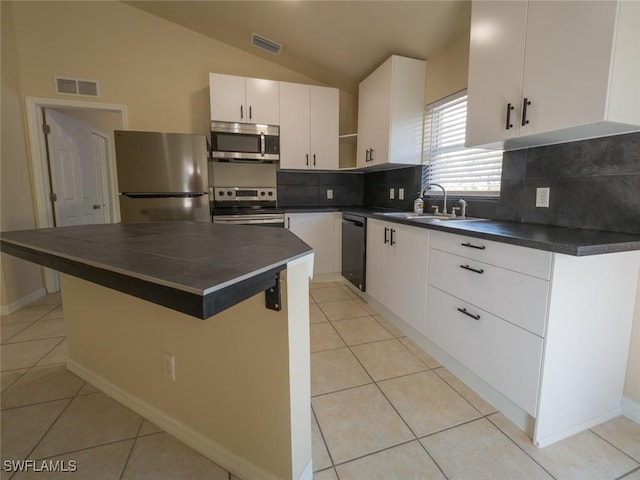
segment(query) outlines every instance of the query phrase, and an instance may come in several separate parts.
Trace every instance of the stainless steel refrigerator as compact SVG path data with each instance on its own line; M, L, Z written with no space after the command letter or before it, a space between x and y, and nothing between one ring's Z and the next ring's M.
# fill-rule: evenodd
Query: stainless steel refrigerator
M209 189L207 161L208 157L207 139L205 135L130 131L115 131L116 159L121 218L122 223L139 223L165 221L193 221L210 222Z

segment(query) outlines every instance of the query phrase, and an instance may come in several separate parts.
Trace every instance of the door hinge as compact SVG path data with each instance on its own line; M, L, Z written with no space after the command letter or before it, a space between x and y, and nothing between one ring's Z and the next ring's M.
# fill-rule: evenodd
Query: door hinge
M42 126L44 134L49 134L51 133L51 129L49 125L45 124L42 125Z
M50 201L52 202L56 202L57 200L57 194L52 192L51 192L49 196L50 196Z

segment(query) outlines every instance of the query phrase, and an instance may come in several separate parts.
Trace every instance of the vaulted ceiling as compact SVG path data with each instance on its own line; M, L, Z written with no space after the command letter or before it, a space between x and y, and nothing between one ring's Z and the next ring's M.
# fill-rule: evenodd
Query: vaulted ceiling
M325 0L251 1L247 0L207 1L125 1L130 5L207 36L261 57L327 84L355 93L358 83L387 58L393 54L428 60L430 56L468 31L470 19L470 1L454 0L406 0L385 1L369 0L353 1ZM252 31L284 46L279 55L274 55L252 46L250 40Z

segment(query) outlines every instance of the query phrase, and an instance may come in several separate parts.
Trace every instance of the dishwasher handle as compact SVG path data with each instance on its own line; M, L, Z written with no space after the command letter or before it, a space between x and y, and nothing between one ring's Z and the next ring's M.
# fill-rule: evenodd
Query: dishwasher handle
M345 213L342 217L342 223L344 224L348 224L353 225L357 227L364 227L366 222L366 217L365 217L354 215L347 214Z

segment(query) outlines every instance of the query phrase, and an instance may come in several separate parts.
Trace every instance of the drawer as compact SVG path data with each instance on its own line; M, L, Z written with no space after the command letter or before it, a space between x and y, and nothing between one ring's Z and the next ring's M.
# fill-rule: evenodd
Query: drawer
M429 284L540 336L544 336L545 330L549 285L548 281L478 261L430 248L428 274Z
M431 247L440 250L508 269L549 280L551 271L552 253L544 251L508 244L443 232L432 231L430 241Z
M437 289L429 285L427 295L428 315L425 336L471 371L535 418L542 358L543 342L541 338ZM462 313L457 309L465 309L469 314L479 316L478 320Z

